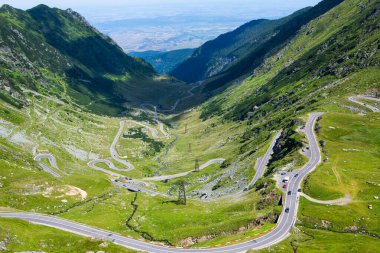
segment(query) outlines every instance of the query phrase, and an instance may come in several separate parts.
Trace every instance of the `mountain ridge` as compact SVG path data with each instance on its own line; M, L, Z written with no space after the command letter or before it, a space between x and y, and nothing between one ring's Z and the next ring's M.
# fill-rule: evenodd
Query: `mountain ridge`
M1 28L0 35L3 39L2 44L5 49L2 53L3 59L1 63L4 68L3 74L7 73L7 69L16 68L20 78L30 79L26 87L30 89L44 89L46 93L55 90L39 83L48 83L58 89L64 89L68 92L65 96L69 97L85 107L91 103L93 109L96 107L104 113L121 113L126 110L123 103L137 104L149 101L164 101L167 95L171 96L185 87L181 83L169 78L159 78L152 66L141 59L128 56L112 39L101 33L87 22L81 15L71 10L61 10L57 8L51 8L45 5L39 5L26 11L17 9L5 4L0 10ZM10 81L20 95L20 81ZM172 93L168 94L164 90L168 87L172 88ZM52 80L53 75L59 75L59 79ZM33 73L28 74L27 69L28 67ZM17 65L12 65L17 57ZM5 79L13 79L8 74ZM148 85L152 91L147 91ZM90 100L98 101L92 104ZM64 88L61 83L65 83Z
M216 39L205 42L203 45L196 49L192 56L187 60L178 65L171 73L172 75L189 83L204 80L213 77L227 68L234 62L240 59L248 51L267 41L272 36L277 33L277 26L307 10L312 7L306 7L286 17L277 20L261 19L253 20L244 24L232 31L224 34L219 35ZM194 71L191 67L195 67Z

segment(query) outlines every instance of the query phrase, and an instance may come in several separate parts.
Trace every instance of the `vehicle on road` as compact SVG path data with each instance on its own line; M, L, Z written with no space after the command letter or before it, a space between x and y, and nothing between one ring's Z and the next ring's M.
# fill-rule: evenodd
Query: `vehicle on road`
M284 184L282 188L285 189L287 189L287 184Z
M288 195L291 195L291 191L288 191Z
M299 174L295 174L294 178L295 177L298 177Z
M298 192L301 192L301 189L299 187Z
M280 175L286 175L286 172L281 172Z
M288 176L286 177L281 181L284 183L290 182L289 181L290 178Z
M289 208L288 206L285 210L285 213L289 213Z

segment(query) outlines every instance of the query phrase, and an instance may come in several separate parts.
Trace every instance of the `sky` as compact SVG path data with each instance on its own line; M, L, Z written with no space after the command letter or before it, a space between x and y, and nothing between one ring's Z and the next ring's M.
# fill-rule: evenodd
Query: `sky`
M67 8L71 8L81 13L92 22L101 22L105 20L124 18L143 18L148 16L153 17L183 14L195 13L207 15L216 15L223 16L238 15L251 16L251 18L257 18L261 17L274 18L282 16L306 6L315 5L320 0L105 0L11 0L0 0L0 4L9 4L16 8L27 9L42 3L52 7Z

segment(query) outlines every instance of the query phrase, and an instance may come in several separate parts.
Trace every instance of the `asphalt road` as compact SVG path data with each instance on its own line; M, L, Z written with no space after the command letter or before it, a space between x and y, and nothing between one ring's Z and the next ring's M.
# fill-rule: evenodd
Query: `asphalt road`
M34 157L34 160L37 162L41 169L51 174L52 176L57 177L61 177L61 175L56 172L52 169L45 165L46 164L41 163L41 159L48 159L48 160L50 164L53 168L58 170L58 167L54 156L50 154L39 154Z
M132 122L132 123L136 124L145 128L151 132L153 138L157 139L161 138L163 138L158 136L158 130L154 128L139 122L131 120L127 120L128 122ZM163 124L157 120L156 121L159 126L160 133L161 132L164 136L164 138L169 138L170 136L165 130Z
M123 121L120 122L120 127L118 132L113 141L113 142L110 147L110 152L113 159L127 166L129 168L125 169L125 168L121 169L117 167L110 161L106 159L97 159L89 162L87 165L93 169L104 172L110 175L118 177L124 177L124 175L119 174L100 167L96 166L97 163L105 163L110 169L118 171L127 172L133 169L134 169L134 167L129 161L121 159L120 158L116 150L116 145L123 131L125 123L124 119ZM136 121L128 120L126 120L132 122L148 129L151 133L153 138L159 138L157 129L148 126L142 123ZM161 127L160 125L160 130L167 139L170 135L164 131L163 126Z
M45 216L40 214L28 213L0 213L0 217L8 217L17 218L67 231L81 235L111 241L122 246L133 249L148 252L160 253L179 252L198 252L216 253L239 252L244 252L251 249L259 249L268 247L277 243L283 240L289 235L290 231L294 224L296 219L299 201L299 195L298 190L304 177L313 170L320 162L321 158L318 143L315 137L314 129L316 121L323 113L312 113L309 118L305 128L305 131L309 144L311 155L309 162L301 169L297 171L297 176L292 176L289 181L288 186L288 191L292 191L290 195L286 194L284 209L279 219L276 227L270 232L256 239L237 244L219 248L198 248L194 249L174 248L167 247L134 239L96 228L51 216ZM288 213L284 211L288 208Z
M121 169L116 168L114 164L111 161L107 160L102 160L98 159L96 160L90 161L87 165L91 168L95 170L101 171L106 173L112 176L119 177L125 177L124 175L110 171L100 167L96 166L97 163L105 163L110 169L119 170Z
M96 165L99 163L103 163L107 165L110 169L123 172L127 172L135 168L129 161L121 159L118 154L116 150L116 145L120 137L123 132L126 120L122 120L124 121L120 121L120 126L119 130L112 143L110 147L110 152L113 159L129 167L121 169L116 167L112 162L106 159L97 159L89 162L87 165L91 168L95 170L101 171L115 177L121 178L125 178L125 176L116 172L105 169ZM154 196L157 195L168 196L164 194L156 191L152 189L146 188L149 186L144 182L133 179L131 179L127 182L121 183L123 182L113 180L112 182L117 186L126 188L129 190L137 192L144 192ZM148 129L152 134L153 138L159 138L157 130L146 125L135 121L130 121ZM170 136L165 132L162 125L162 129L160 126L160 130L166 138Z
M191 171L170 175L166 175L154 177L144 178L144 180L157 181L161 181L165 180L172 179L185 176L193 172L195 172L195 170L191 170ZM199 165L199 170L202 170L211 165L217 163L221 164L222 163L226 160L222 158L217 158L215 159L209 160L209 161L204 164L203 163L200 167Z
M368 104L358 100L360 99L364 99L371 100L375 101L380 102L380 99L372 97L370 97L362 95L356 95L358 96L353 96L348 98L350 101L355 103L359 104L368 108L374 112L380 112L380 110L377 108L373 106Z
M134 167L129 161L121 159L118 154L116 150L116 145L122 133L123 133L125 122L123 119L121 122L120 120L120 126L119 130L112 143L110 147L110 152L111 156L114 160L119 162L123 164L128 168L124 170L122 171L129 171L134 169Z
M265 171L265 169L273 152L273 149L276 142L281 135L281 132L278 132L273 139L270 144L270 145L265 154L263 157L259 158L258 165L257 164L255 175L251 182L248 184L248 188L254 185L263 175Z
M126 188L127 189L136 192L144 192L149 194L153 196L160 195L169 197L168 196L159 192L157 192L151 189L147 188L149 185L144 182L135 179L131 179L127 181L129 182L124 182L112 180L113 184L117 186ZM95 160L90 162L87 165L93 169L96 170L104 172L110 175L120 179L121 178L126 178L126 176L103 168L96 166L97 163L105 163L109 168L114 169L115 167L111 161L107 160Z
M212 202L221 201L221 200L230 198L238 196L242 194L246 191L258 181L263 175L267 166L272 153L273 153L273 149L275 144L277 140L281 135L282 132L280 130L275 136L272 140L266 152L263 157L258 158L256 162L255 173L254 178L247 185L247 186L242 189L238 191L218 198L209 199L206 201Z
M87 164L90 168L100 171L104 172L112 176L119 177L124 177L124 175L110 171L100 167L96 166L97 163L105 163L110 169L125 172L132 170L134 167L131 163L126 160L120 159L118 154L116 150L116 145L123 131L125 122L124 120L120 122L120 127L117 134L114 139L110 147L110 153L112 158L117 161L123 164L128 168L126 168L121 169L116 167L111 161L104 159L98 159L91 161Z

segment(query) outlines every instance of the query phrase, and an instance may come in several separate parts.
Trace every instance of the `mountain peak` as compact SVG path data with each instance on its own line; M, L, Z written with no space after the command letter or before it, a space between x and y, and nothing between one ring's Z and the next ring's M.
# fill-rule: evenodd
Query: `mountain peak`
M70 8L65 11L73 17L73 18L90 27L92 27L88 21L87 21L85 17L82 16L82 15Z
M6 4L3 4L0 8L0 10L5 11L12 11L17 10L15 8L10 5Z
M52 9L50 7L44 4L40 4L36 6L31 9L44 9L42 10Z
M7 4L3 4L1 7L1 9L15 9L13 7Z

